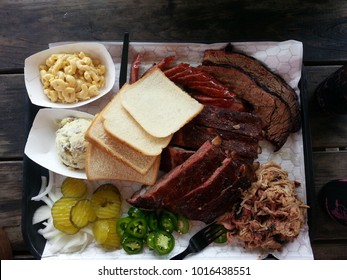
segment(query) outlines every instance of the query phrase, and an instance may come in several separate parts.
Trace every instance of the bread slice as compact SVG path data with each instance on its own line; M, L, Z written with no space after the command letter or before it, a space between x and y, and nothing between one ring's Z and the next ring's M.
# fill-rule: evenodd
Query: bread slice
M135 150L131 147L115 138L110 136L104 129L103 120L100 114L97 114L94 118L85 135L85 139L89 142L108 153L111 156L115 157L131 167L141 174L146 174L157 158L159 156L148 156L141 153ZM104 108L106 108L110 105L108 105Z
M169 143L172 137L172 135L165 137L158 138L151 135L142 128L123 107L121 103L121 96L133 87L126 83L113 98L107 107L102 111L101 115L103 119L103 124L106 132L120 141L125 143L145 155L152 156L158 156ZM143 92L143 94L147 94L147 92Z
M90 180L122 180L126 181L135 182L147 185L152 185L155 183L158 176L160 160L160 157L157 158L146 175L143 175L137 172L122 161L119 160L114 157L112 157L102 149L92 144L88 143L87 147L86 158L86 167L85 167L87 178Z
M157 137L167 137L177 131L202 111L203 105L197 101L166 77L164 73L159 68L155 68L146 74L140 79L121 95L121 104L140 125L151 135Z

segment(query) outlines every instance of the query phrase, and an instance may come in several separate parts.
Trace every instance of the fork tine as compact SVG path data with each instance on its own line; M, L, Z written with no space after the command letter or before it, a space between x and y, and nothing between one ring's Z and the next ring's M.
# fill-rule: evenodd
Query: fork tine
M211 243L219 237L224 233L226 232L226 230L223 225L213 222L201 230L191 237L188 247L182 252L171 259L173 260L182 259L186 257L188 255L192 253L196 253L202 250Z
M226 232L226 231L223 225L218 224L214 224L206 234L206 238L211 242L218 238L219 237L224 233Z

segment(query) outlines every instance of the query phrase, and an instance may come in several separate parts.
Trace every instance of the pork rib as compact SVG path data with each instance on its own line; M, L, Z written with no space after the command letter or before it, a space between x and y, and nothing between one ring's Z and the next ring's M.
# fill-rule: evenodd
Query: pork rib
M218 167L220 162L226 157L226 155L220 146L214 145L210 141L206 141L200 148L183 163L170 171L164 175L152 186L146 189L143 189L135 192L133 196L126 201L135 206L147 209L157 209L164 208L170 203L181 197L188 192L200 185L210 177L214 170Z

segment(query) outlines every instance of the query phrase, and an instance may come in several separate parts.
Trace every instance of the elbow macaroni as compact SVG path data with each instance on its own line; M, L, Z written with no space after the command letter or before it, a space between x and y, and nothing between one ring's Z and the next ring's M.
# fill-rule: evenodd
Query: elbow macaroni
M74 103L85 100L98 95L100 88L104 86L105 82L105 77L106 67L97 60L94 60L83 52L70 54L54 54L49 57L44 64L40 65L40 79L44 88L44 92L52 102L63 103Z

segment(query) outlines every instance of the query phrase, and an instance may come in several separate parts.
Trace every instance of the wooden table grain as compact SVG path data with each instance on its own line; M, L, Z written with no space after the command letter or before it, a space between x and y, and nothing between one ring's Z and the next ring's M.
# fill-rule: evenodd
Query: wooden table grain
M347 61L347 39L345 32L347 21L347 2L343 0L311 1L288 0L284 1L229 0L203 1L152 0L144 1L113 0L89 1L44 1L24 0L12 1L0 1L0 95L0 176L1 180L0 205L0 226L10 242L12 254L6 255L17 259L29 259L33 258L23 239L21 225L23 178L23 152L27 134L26 113L26 92L23 75L24 59L30 55L47 48L48 43L62 41L121 41L124 33L129 32L131 41L166 42L222 42L245 41L279 41L294 39L303 42L304 52L304 65L303 69L308 103L308 121L311 146L309 153L312 160L312 180L308 188L312 189L311 209L312 213L311 240L315 259L347 259L347 227L332 221L322 209L317 200L317 195L324 184L330 180L347 177L347 116L338 116L325 113L318 108L313 97L313 93L318 84Z

